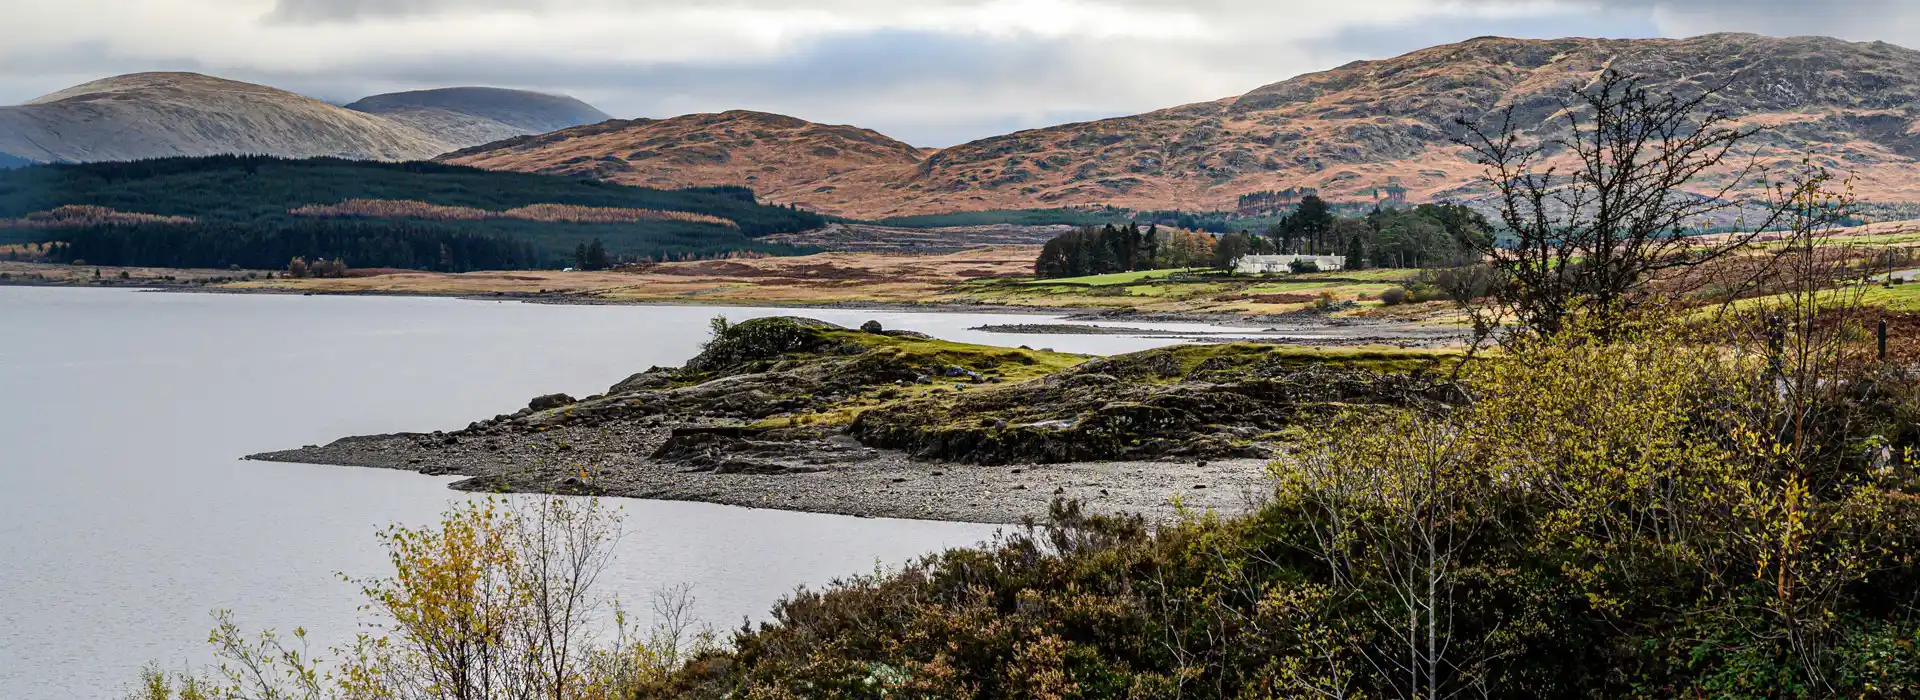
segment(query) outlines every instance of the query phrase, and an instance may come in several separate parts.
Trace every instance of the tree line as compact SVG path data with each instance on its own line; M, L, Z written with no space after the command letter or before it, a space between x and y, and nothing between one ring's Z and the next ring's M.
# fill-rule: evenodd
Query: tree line
M1359 217L1338 217L1328 203L1315 195L1304 196L1296 209L1259 236L1244 233L1242 238L1225 243L1234 259L1243 254L1345 255L1350 270L1370 267L1407 268L1457 267L1478 262L1482 250L1494 240L1493 226L1483 215L1461 204L1424 204L1408 209L1378 209Z
M1211 236L1201 232L1182 230L1163 231L1155 224L1143 229L1136 223L1121 227L1110 224L1102 227L1084 227L1051 239L1044 245L1035 265L1036 275L1041 278L1061 278L1158 269L1178 269L1205 265L1212 254L1214 243Z
M1060 278L1143 270L1208 266L1229 270L1244 255L1298 254L1346 256L1348 270L1373 267L1418 269L1466 266L1477 262L1494 241L1493 226L1483 215L1461 204L1424 204L1408 209L1378 209L1362 216L1340 217L1333 206L1316 195L1303 196L1295 210L1259 234L1236 230L1218 237L1183 229L1165 233L1155 223L1142 230L1137 223L1080 228L1048 240L1034 265L1037 277Z
M600 237L611 255L642 259L722 256L737 252L793 254L798 248L759 241L762 236L815 229L828 222L824 216L792 207L760 204L749 188L723 187L662 190L535 174L487 171L432 163L380 163L325 159L292 160L258 156L217 156L128 162L49 165L0 172L0 220L15 220L80 204L133 216L177 217L209 224L221 222L253 228L307 227L314 219L294 212L312 213L352 202L381 202L390 208L413 202L417 207L365 212L394 216L392 224L439 229L481 236L503 236L532 243L543 262L565 263L579 244ZM448 211L523 213L521 218L435 221ZM580 220L582 213L602 214L648 212L629 221ZM0 239L47 240L56 233L3 231Z
M185 225L151 224L110 224L63 230L46 247L45 256L56 262L115 266L277 269L287 267L293 259L340 260L354 267L384 267L456 272L490 269L529 269L542 267L542 258L531 243L500 236L478 235L419 225L353 222L313 222L268 228L252 227L226 222Z

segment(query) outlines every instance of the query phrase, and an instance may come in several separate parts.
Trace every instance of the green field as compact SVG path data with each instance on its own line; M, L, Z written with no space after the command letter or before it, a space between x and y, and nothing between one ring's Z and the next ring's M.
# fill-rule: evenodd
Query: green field
M1034 280L1025 283L1032 285L1088 286L1105 286L1131 284L1164 278L1176 274L1198 274L1210 272L1209 268L1185 268L1180 269L1150 270L1107 274L1081 277Z

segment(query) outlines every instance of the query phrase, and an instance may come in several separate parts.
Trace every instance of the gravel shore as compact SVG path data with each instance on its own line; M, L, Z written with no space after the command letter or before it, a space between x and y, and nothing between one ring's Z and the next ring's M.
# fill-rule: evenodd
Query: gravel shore
M722 473L692 470L650 458L676 425L645 420L552 428L535 434L479 437L438 434L396 434L346 438L327 445L249 456L251 460L382 468L471 477L452 485L460 490L525 492L584 491L608 496L707 502L729 505L860 516L990 523L1017 523L1029 517L1043 520L1053 498L1076 499L1095 512L1140 514L1158 523L1178 518L1176 501L1195 511L1243 512L1264 497L1268 484L1262 459L1238 459L1203 461L1102 462L989 466L918 461L898 451L867 448L841 435L813 452L813 470L797 469L781 474Z
M1139 514L1154 522L1169 522L1187 512L1245 513L1271 491L1265 463L1285 453L1286 430L1359 406L1408 407L1441 405L1457 400L1457 389L1425 372L1440 356L1420 351L1386 350L1333 354L1278 345L1180 345L1105 358L947 342L870 323L856 330L804 317L766 317L722 328L684 367L648 369L584 400L558 394L536 397L518 413L481 419L458 431L349 437L321 446L253 455L254 460L397 469L467 477L453 486L472 491L599 494L862 516L995 523L1044 518L1055 499L1075 500L1093 512Z

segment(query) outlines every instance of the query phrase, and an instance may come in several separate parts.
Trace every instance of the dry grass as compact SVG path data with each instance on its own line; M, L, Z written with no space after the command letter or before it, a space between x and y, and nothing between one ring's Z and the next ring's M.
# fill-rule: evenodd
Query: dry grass
M0 258L0 283L15 283L93 286L188 286L215 285L244 280L250 275L260 280L278 271L94 266L8 261Z
M455 274L403 271L336 279L279 279L244 282L232 286L332 293L360 292L469 296L535 296L584 301L667 302L714 304L822 305L867 303L964 305L1030 310L1129 310L1150 313L1282 314L1311 308L1324 291L1339 301L1357 301L1361 306L1335 315L1371 316L1380 312L1377 290L1382 286L1369 271L1354 274L1366 279L1348 279L1332 273L1292 282L1302 288L1271 295L1256 291L1277 281L1269 278L1211 278L1195 281L1146 280L1138 284L1097 287L1029 283L1036 246L1000 246L946 254L916 255L836 252L804 256L660 263L599 272L498 271ZM1392 312L1396 321L1455 322L1448 309L1423 307Z
M411 200L352 199L328 205L312 204L289 210L292 215L323 218L409 218L444 221L469 221L510 219L551 223L633 223L645 221L673 221L717 225L738 228L738 224L731 220L715 216L688 212L630 208L616 208L553 204L537 204L498 212L469 207L439 205Z
M91 205L68 205L41 212L31 213L19 219L0 219L0 228L51 228L74 227L108 224L141 224L148 223L171 224L190 224L196 222L193 218L118 211L107 207Z
M660 263L607 272L496 271L453 274L410 271L339 279L287 279L259 280L234 286L322 292L377 292L454 295L543 294L615 301L682 301L708 303L814 304L848 302L907 303L955 302L949 290L957 284L987 277L1010 276L1029 272L1036 247L986 248L944 255L888 255L833 252L809 256Z

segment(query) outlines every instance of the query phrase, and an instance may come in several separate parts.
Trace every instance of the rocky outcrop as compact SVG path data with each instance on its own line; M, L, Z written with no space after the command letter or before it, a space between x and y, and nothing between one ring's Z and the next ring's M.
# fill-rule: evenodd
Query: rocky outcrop
M558 393L534 398L529 403L528 410L537 412L551 410L575 404L578 401L564 393Z
M1039 380L963 394L905 401L861 413L846 431L865 445L904 450L918 458L985 464L1186 458L1263 457L1271 455L1275 432L1357 406L1392 408L1438 407L1461 400L1453 385L1422 372L1381 372L1354 366L1309 362L1285 352L1239 354L1192 347L1148 351L1111 359L1093 361Z

